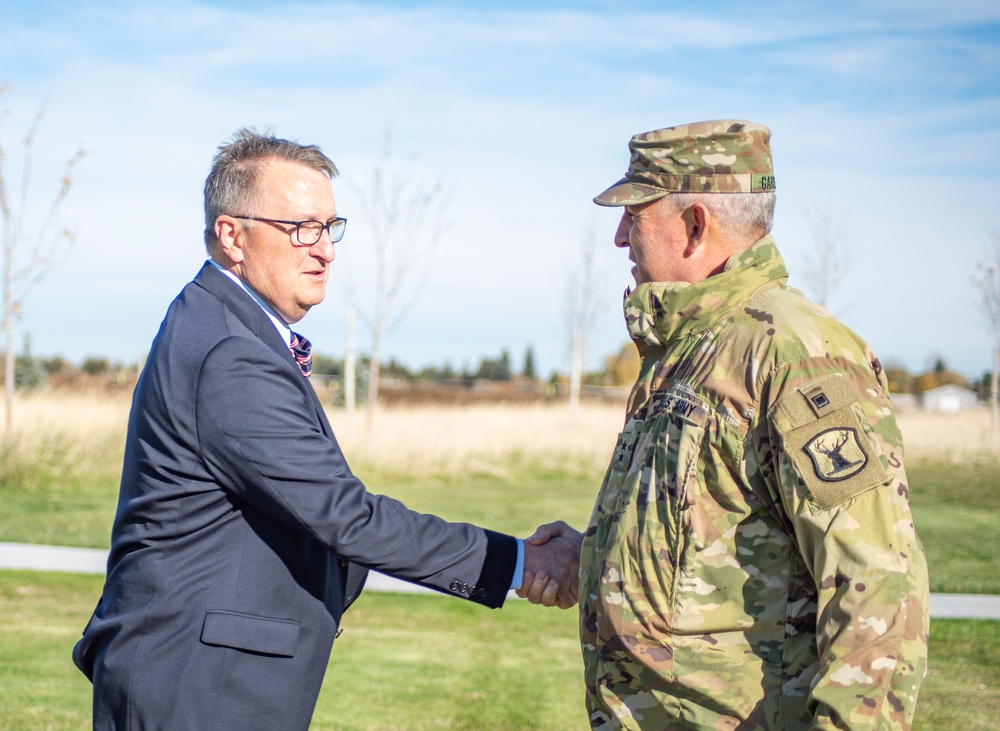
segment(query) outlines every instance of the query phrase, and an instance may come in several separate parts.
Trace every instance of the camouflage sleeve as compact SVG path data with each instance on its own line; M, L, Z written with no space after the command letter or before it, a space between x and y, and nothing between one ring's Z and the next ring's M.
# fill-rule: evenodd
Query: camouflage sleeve
M884 385L871 370L826 359L815 359L784 369L773 378L767 424L773 450L773 493L790 522L805 568L815 587L805 586L803 606L796 608L805 631L814 621L819 662L815 676L809 682L815 729L910 729L919 686L926 669L928 629L928 587L925 558L909 511L907 482L902 463L902 441Z

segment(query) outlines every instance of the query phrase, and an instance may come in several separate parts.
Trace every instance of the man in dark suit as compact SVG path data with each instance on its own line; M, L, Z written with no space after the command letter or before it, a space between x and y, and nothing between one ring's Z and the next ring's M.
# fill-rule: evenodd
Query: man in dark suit
M329 269L347 220L338 217L330 183L337 169L319 149L244 130L220 149L205 185L206 241L210 260L172 303L156 337L133 398L105 590L72 657L93 684L95 729L267 729L307 729L342 613L361 591L367 569L373 569L491 607L501 606L509 589L522 587L521 566L537 587L539 574L553 578L543 603L574 604L579 543L574 536L538 546L467 524L457 524L411 511L395 500L370 493L350 471L308 379L308 343L289 329L324 298Z

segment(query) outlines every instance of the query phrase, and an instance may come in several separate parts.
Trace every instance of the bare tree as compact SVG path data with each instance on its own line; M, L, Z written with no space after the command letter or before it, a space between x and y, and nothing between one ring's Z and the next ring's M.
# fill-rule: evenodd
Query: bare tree
M828 310L835 290L848 278L853 260L853 244L852 237L842 217L825 210L817 214L805 211L813 232L813 247L804 259L803 276L807 287L817 303Z
M386 131L382 153L376 163L367 190L351 184L359 200L361 211L371 235L375 262L375 280L369 303L363 303L348 269L348 295L371 338L367 407L367 422L371 425L377 400L381 352L383 337L399 325L421 294L438 242L447 228L446 217L450 196L443 179L427 187L418 182L415 175L415 159L402 164L391 153L391 130Z
M8 444L13 437L13 399L15 387L15 363L14 346L16 322L22 316L25 299L32 290L60 261L74 241L72 232L57 225L57 216L71 188L73 169L84 155L84 149L79 149L67 160L63 177L47 211L34 231L28 233L26 223L29 194L32 181L32 166L37 133L44 116L44 104L35 116L23 141L23 157L20 180L15 190L9 183L4 166L8 159L7 150L0 135L0 217L2 221L2 242L3 262L0 277L0 299L2 326L5 342L5 440ZM0 95L10 87L0 85Z
M1000 230L993 232L991 242L983 259L977 266L973 281L980 294L980 301L992 341L993 364L991 382L991 430L996 433L998 426L998 381L1000 381Z
M599 282L597 271L598 244L593 221L586 234L580 241L568 271L570 272L566 285L566 322L568 327L571 358L570 381L570 423L575 425L578 412L582 382L583 364L588 335L594 326L601 311L601 302L598 296Z

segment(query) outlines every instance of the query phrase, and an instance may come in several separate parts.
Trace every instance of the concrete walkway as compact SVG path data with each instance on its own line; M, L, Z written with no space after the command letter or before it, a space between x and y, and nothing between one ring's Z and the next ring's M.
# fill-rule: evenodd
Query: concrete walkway
M0 569L21 569L78 573L101 575L105 573L107 554L105 550L15 543L0 543ZM931 594L930 601L931 616L935 618L984 619L1000 620L1000 596L988 595L945 594ZM411 593L437 593L433 591L372 571L366 584L366 590Z
M104 575L106 571L107 551L97 549L0 542L0 569L20 569ZM437 594L438 592L375 572L371 572L365 586L365 590L411 593Z

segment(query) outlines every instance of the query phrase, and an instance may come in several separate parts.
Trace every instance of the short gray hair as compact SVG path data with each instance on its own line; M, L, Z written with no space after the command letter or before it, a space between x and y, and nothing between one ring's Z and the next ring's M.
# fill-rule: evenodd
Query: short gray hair
M708 208L724 229L737 241L748 247L764 236L770 233L772 228L776 198L775 191L749 193L672 193L664 198L679 212L685 210L696 203L701 203Z
M258 172L262 164L273 158L298 163L322 173L331 179L339 173L332 161L316 145L302 145L297 142L274 137L271 129L260 132L253 128L242 128L235 133L231 141L220 145L204 187L205 243L210 255L219 242L215 233L215 223L220 215L249 215L256 212Z

